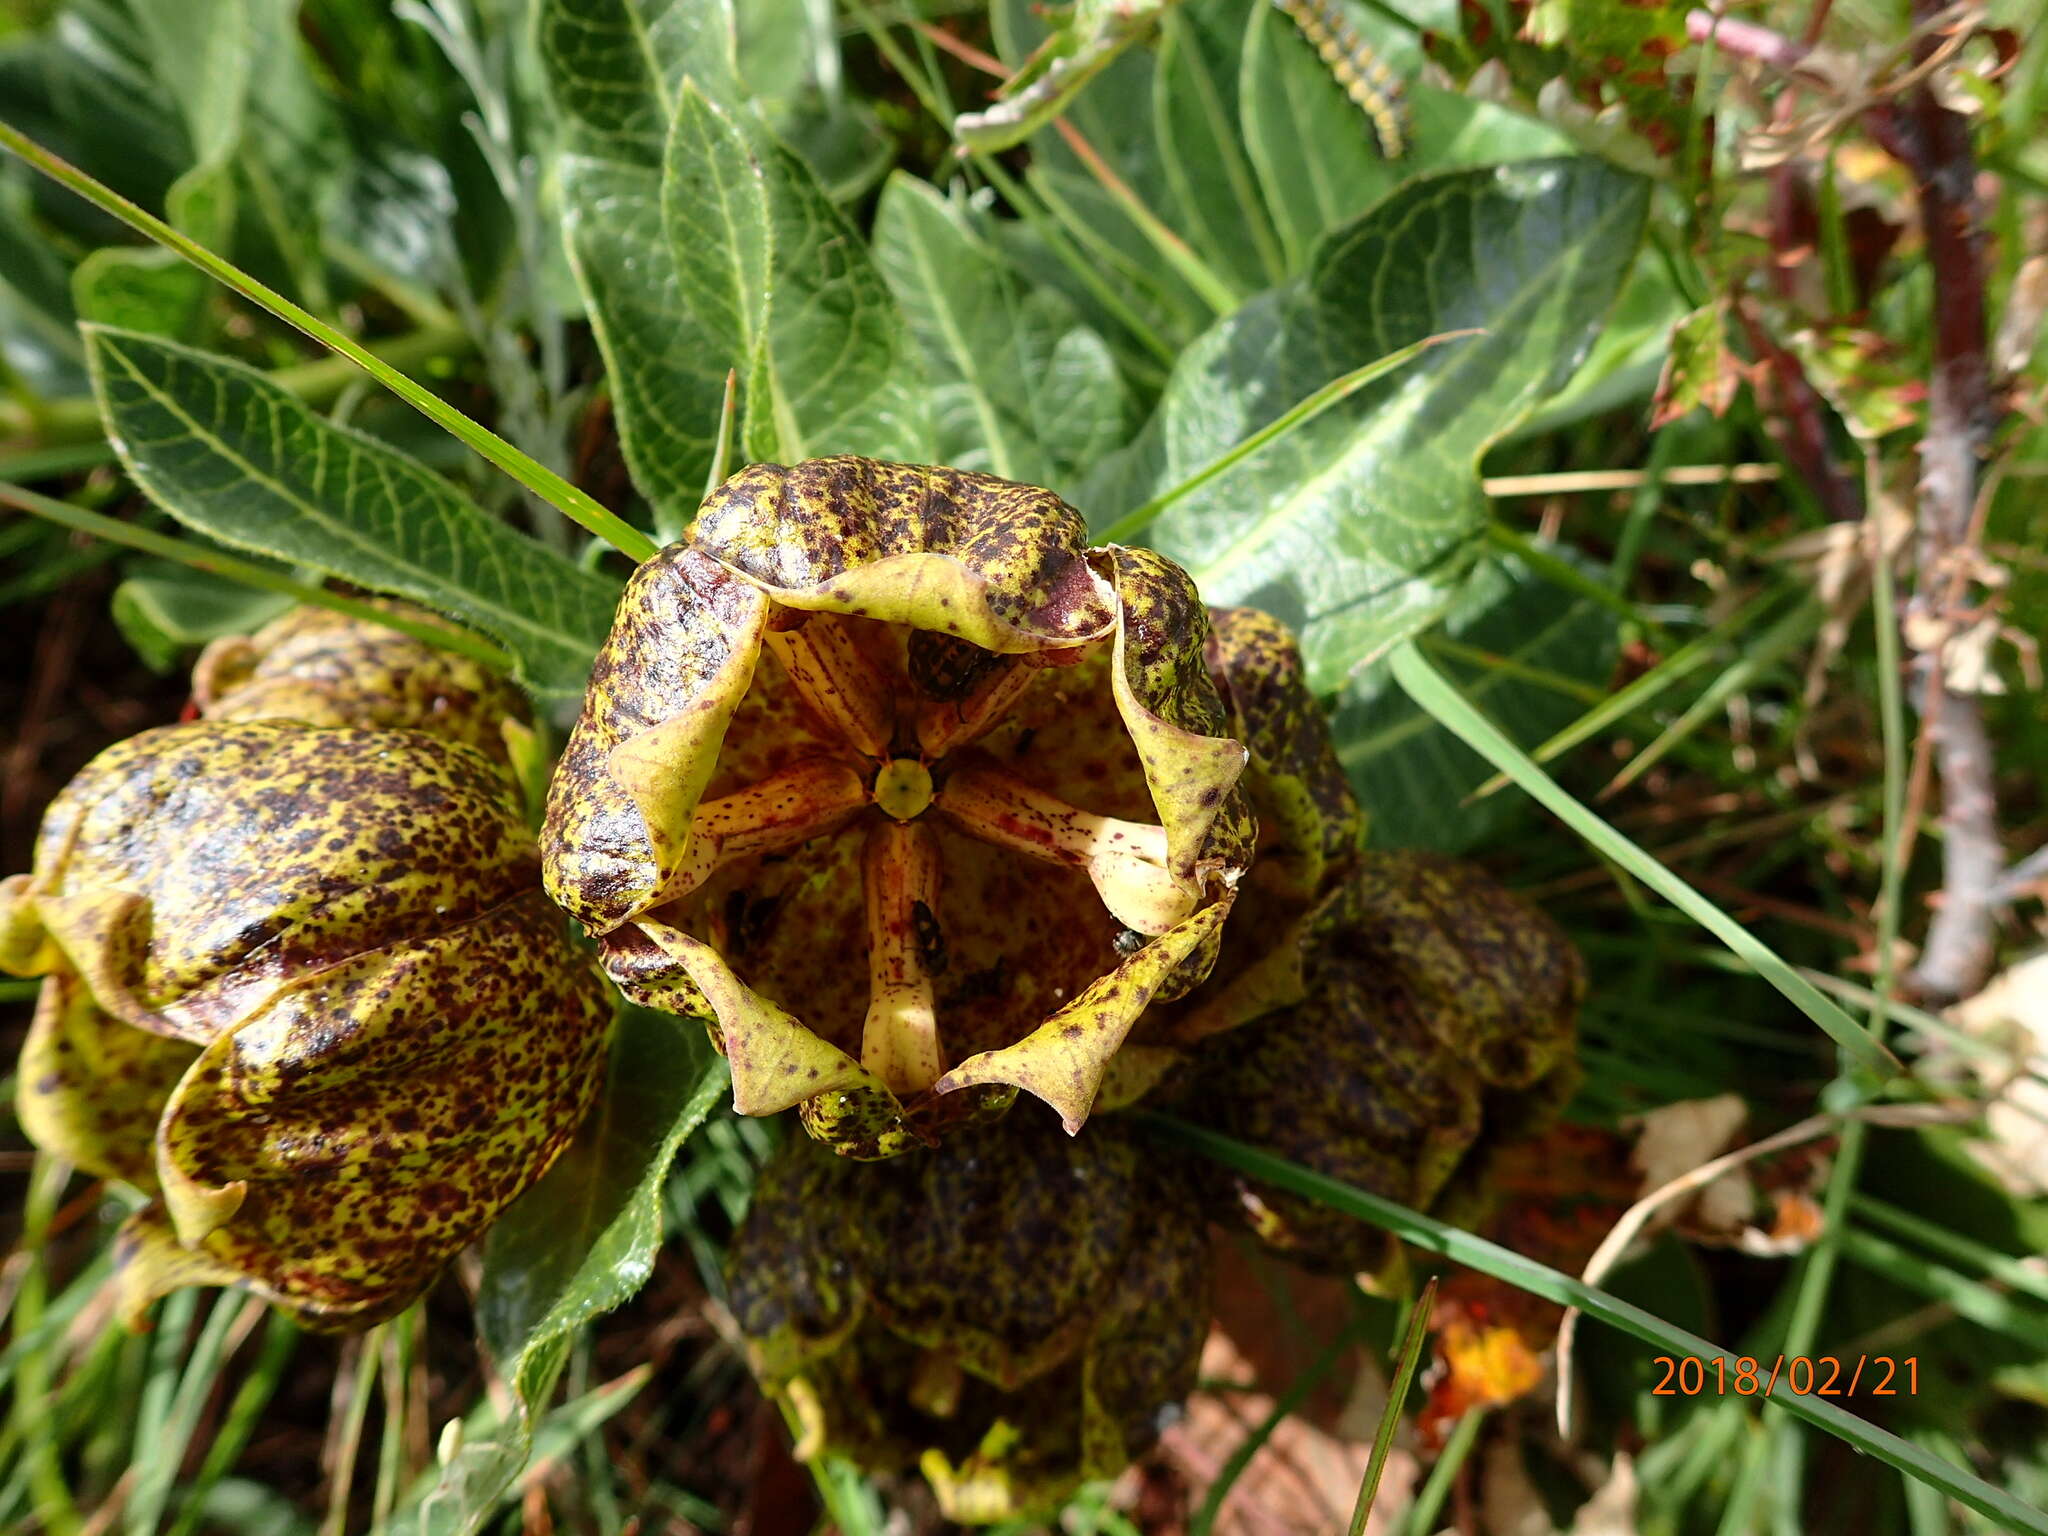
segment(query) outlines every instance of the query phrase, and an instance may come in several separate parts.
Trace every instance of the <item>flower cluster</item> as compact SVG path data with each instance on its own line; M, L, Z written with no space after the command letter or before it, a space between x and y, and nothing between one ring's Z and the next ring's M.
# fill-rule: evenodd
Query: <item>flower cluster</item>
M1208 1223L1239 1220L1285 1256L1344 1273L1378 1268L1385 1241L1282 1191L1181 1163L1115 1112L1144 1099L1416 1207L1459 1212L1484 1193L1491 1151L1537 1124L1569 1090L1579 962L1554 925L1463 864L1363 848L1362 816L1286 628L1255 609L1206 610L1187 574L1149 550L1089 546L1082 516L1050 492L977 474L846 457L743 469L708 498L688 535L633 574L552 780L537 846L507 777L501 727L518 703L491 675L390 630L308 611L207 651L194 682L200 720L139 736L99 757L49 808L33 873L0 886L0 965L49 978L21 1070L23 1121L43 1146L152 1197L127 1232L135 1302L178 1283L238 1282L327 1325L359 1325L401 1307L560 1151L594 1090L610 1010L602 984L565 937L557 908L581 922L616 989L637 1003L701 1019L731 1066L735 1110L802 1124L766 1169L729 1257L733 1306L759 1378L799 1425L801 1455L833 1450L874 1469L921 1469L949 1517L980 1522L1044 1510L1145 1450L1190 1387L1208 1316Z

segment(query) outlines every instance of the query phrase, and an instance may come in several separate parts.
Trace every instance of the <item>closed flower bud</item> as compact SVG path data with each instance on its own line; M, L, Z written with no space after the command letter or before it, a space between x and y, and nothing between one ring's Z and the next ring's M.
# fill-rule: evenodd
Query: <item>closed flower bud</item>
M727 1261L733 1307L764 1388L784 1402L799 1430L798 1455L844 1454L872 1472L922 1470L948 1518L973 1524L1050 1512L1085 1479L1112 1477L1152 1443L1192 1386L1208 1317L1210 1274L1206 1230L1184 1174L1112 1117L1069 1139L1042 1112L1019 1112L974 1136L882 1164L847 1163L799 1141L788 1145L764 1171Z
M1465 863L1424 852L1364 854L1351 878L1303 931L1298 964L1307 982L1303 1001L1208 1043L1183 1113L1310 1169L1418 1209L1469 1218L1484 1195L1485 1167L1500 1142L1536 1132L1568 1095L1576 1074L1571 1054L1584 977L1577 951L1552 920ZM1387 1238L1353 1218L1246 1176L1231 1176L1230 1202L1270 1247L1310 1267L1344 1274L1376 1269L1388 1254Z
M47 977L19 1070L21 1123L40 1146L90 1171L129 1182L155 1198L124 1229L124 1283L131 1311L179 1284L242 1284L318 1326L359 1327L398 1311L552 1161L579 1121L597 1081L610 1013L603 987L537 886L537 854L506 780L479 752L415 731L316 729L274 721L200 721L146 732L100 754L49 805L31 873L0 883L0 967Z
M543 844L548 891L599 938L607 969L633 999L709 1020L732 1065L736 1109L762 1115L797 1106L810 1133L858 1159L937 1142L947 1126L1000 1113L1020 1088L1054 1106L1071 1132L1094 1110L1108 1068L1144 1010L1201 980L1250 854L1251 821L1236 783L1246 764L1203 661L1208 620L1185 573L1143 549L1086 549L1083 519L1052 493L983 475L846 458L744 469L707 500L687 542L663 551L634 575L551 787Z

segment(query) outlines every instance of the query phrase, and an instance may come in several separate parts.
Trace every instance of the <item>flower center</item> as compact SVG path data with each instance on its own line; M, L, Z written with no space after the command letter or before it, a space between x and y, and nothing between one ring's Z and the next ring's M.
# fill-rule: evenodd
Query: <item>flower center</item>
M891 818L903 822L913 820L929 807L933 797L933 782L927 768L915 759L899 757L885 764L878 772L873 789L874 803Z

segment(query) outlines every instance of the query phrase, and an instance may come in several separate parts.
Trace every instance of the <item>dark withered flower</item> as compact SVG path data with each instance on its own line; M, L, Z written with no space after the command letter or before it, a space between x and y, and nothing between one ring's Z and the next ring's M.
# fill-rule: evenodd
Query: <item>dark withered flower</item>
M1563 1103L1577 1075L1572 1052L1584 977L1578 952L1555 922L1466 862L1413 851L1363 853L1349 878L1300 932L1294 969L1305 978L1303 1000L1205 1044L1193 1090L1179 1108L1221 1131L1341 1181L1422 1210L1468 1218L1484 1194L1484 1167L1501 1141L1533 1133ZM1374 1270L1390 1252L1386 1236L1344 1214L1249 1177L1232 1176L1228 1201L1270 1247L1308 1266L1344 1274Z
M884 1163L852 1163L795 1139L762 1172L749 1213L727 1255L732 1304L763 1387L786 1404L799 1430L798 1455L842 1454L875 1473L920 1469L948 1518L973 1524L1051 1512L1085 1479L1113 1477L1154 1441L1192 1386L1209 1312L1210 1266L1205 1224L1186 1173L1114 1118L1099 1118L1071 1139L1043 1112L1018 1112L972 1136Z
M416 730L320 729L270 720L205 720L144 732L94 758L48 807L30 873L0 883L0 968L46 978L19 1070L19 1119L39 1146L93 1173L125 1181L153 1198L123 1229L123 1286L130 1313L181 1284L236 1284L271 1299L314 1326L360 1327L398 1311L555 1158L583 1114L598 1079L611 1010L602 984L538 886L538 854L507 779L479 752Z
M551 787L543 844L548 891L599 938L607 970L637 1002L708 1018L732 1065L736 1109L764 1115L797 1105L809 1132L853 1157L877 1158L936 1141L947 1126L1000 1113L1020 1088L1053 1106L1071 1131L1110 1101L1104 1074L1147 1007L1182 994L1206 974L1251 847L1252 824L1237 783L1246 763L1203 659L1209 622L1185 573L1148 550L1087 547L1084 520L1051 492L977 474L846 457L743 469L707 500L687 542L666 549L633 576Z

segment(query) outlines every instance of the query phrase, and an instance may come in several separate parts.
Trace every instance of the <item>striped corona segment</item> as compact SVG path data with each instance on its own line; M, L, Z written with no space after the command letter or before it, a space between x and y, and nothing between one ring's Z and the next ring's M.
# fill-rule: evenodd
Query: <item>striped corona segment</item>
M1381 153L1388 159L1400 158L1407 149L1407 111L1400 80L1377 56L1345 16L1335 0L1273 0L1316 51L1350 98L1370 118Z

